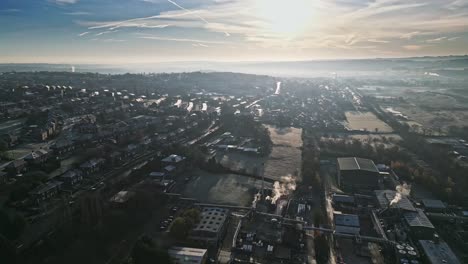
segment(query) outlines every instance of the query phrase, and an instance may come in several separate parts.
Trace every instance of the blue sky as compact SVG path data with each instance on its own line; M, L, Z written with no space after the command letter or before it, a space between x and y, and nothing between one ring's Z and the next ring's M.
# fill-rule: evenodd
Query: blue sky
M161 61L188 61L203 60L226 61L253 60L257 61L391 57L468 54L468 0L0 0L0 62L96 63L151 63Z

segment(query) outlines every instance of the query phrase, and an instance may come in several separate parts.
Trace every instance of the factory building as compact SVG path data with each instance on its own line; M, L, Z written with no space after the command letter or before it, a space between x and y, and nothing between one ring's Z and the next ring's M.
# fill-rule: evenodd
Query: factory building
M338 169L338 176L337 178L339 186L343 189L353 192L355 192L363 190L368 191L372 191L379 188L381 180L380 174L378 169L372 160L354 157L344 157L337 159Z

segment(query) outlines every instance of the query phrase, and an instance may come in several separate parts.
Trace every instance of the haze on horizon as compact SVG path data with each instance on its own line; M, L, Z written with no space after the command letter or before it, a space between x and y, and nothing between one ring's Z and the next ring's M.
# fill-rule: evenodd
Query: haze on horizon
M1 0L0 8L0 63L148 63L164 61L276 61L390 57L439 56L468 54L468 0L245 0L22 0Z

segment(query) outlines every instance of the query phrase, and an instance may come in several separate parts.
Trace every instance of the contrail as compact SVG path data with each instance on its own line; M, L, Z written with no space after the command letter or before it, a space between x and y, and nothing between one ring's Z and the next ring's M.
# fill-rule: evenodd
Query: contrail
M195 16L207 24L211 24L206 19L192 11L183 7L177 3L171 0L167 0L167 1L180 9L185 11L188 12L192 12L194 16ZM222 32L226 35L224 36L229 36L231 35L227 32Z
M189 12L193 12L192 11L181 6L175 2L171 0L168 0L168 2L169 2L182 10ZM207 20L200 16L201 15L193 14L197 17L204 22L208 24L210 24Z

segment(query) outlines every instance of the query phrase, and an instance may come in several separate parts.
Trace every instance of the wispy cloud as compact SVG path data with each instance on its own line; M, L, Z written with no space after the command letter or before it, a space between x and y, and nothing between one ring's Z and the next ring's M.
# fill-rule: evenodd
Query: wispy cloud
M210 46L205 44L199 43L193 43L192 46L197 47L209 48Z
M90 33L89 30L88 32L84 32L79 34L80 35L77 35L81 37L86 35Z
M166 41L191 42L193 47L199 47L198 40L206 44L219 39L210 33L219 33L228 36L236 34L232 44L244 43L250 49L268 49L272 51L304 50L330 48L334 50L359 50L372 49L376 51L387 50L386 55L401 52L422 50L430 45L434 47L446 41L463 41L461 37L443 38L439 36L451 36L465 32L468 24L468 10L464 13L457 10L451 10L438 0L414 0L410 1L392 0L374 0L346 6L340 1L318 0L312 2L309 15L311 19L300 34L291 37L275 29L278 17L258 8L255 2L264 1L266 5L260 8L274 9L280 6L277 2L267 0L247 1L233 0L197 1L198 5L189 9L183 6L181 0L141 0L157 5L167 2L174 6L175 10L164 11L156 15L117 21L79 21L78 24L85 26L91 31L98 29L113 30L125 27L129 29L152 28L168 28L156 36L143 36L139 38ZM294 18L295 13L288 9L290 5L281 5L280 13ZM302 3L302 0L291 0L291 4ZM181 30L174 31L175 27L184 30L183 36L179 35ZM337 19L329 20L330 15ZM170 37L164 35L171 32ZM285 19L286 24L291 19Z
M367 39L367 42L378 43L388 43L391 41L376 39Z
M452 41L460 39L460 37L456 36L458 37L455 37L447 38L448 41Z
M218 41L202 40L198 39L182 38L176 38L164 37L148 35L144 35L139 37L137 37L142 39L157 40L164 41L183 42L190 42L196 44L224 44L227 42Z
M180 9L188 12L192 12L192 14L198 18L202 21L207 24L211 24L205 18L201 16L196 13L193 13L192 11L183 7L177 3L171 0L166 0L170 3L174 5ZM230 33L225 31L221 33L223 33L226 37L229 37L230 35Z
M101 35L113 33L118 32L118 30L108 30L110 31L106 31L100 32L94 35L97 36L101 36Z
M406 50L411 51L417 51L421 50L427 46L423 45L405 45L402 47Z
M79 1L77 0L49 0L49 2L54 3L60 5L76 4Z
M447 39L447 37L437 37L439 38L430 39L426 40L426 42L431 43L438 43L443 41Z
M416 36L421 34L421 32L417 31L412 31L414 32L405 33L399 37L402 39L411 39Z
M19 9L11 8L9 9L0 9L0 12L5 13L17 13L22 11Z
M88 12L80 11L77 11L73 12L68 12L64 13L65 15L76 16L81 16L92 15L92 13Z

